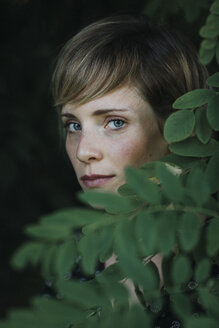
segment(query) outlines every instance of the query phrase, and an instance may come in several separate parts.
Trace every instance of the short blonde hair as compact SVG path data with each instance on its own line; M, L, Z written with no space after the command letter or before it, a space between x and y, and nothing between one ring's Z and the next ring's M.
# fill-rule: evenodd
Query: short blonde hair
M174 100L183 94L191 90L204 87L207 74L206 70L198 61L197 55L190 43L163 28L149 23L143 18L124 15L107 18L96 22L86 27L68 41L60 53L53 77L53 91L55 106L60 107L69 102L84 103L109 92L127 83L136 86L142 95L151 105L158 117L164 119L171 113Z

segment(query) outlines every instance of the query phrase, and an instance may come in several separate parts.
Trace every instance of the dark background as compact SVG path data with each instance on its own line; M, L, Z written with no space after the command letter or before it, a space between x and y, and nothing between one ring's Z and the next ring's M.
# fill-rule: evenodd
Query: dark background
M96 20L118 12L133 13L141 13L150 1L142 0L96 0L92 1L84 0L0 0L1 47L0 56L0 82L1 126L0 130L1 154L0 164L1 212L0 238L1 242L0 255L1 262L0 275L0 316L4 316L8 309L17 306L25 306L32 295L42 292L44 284L37 271L30 268L21 273L13 271L9 263L11 256L15 250L26 238L23 232L23 226L36 222L39 216L49 213L61 208L73 206L77 203L75 194L79 189L73 171L64 151L64 146L59 136L58 121L57 113L53 107L50 86L50 81L56 58L61 47L71 36L84 26ZM180 30L192 40L198 49L200 41L198 34L199 28L203 25L209 9L202 9L197 19L190 23L185 20L183 11L170 14L163 5L155 15L154 21L164 20L171 28Z

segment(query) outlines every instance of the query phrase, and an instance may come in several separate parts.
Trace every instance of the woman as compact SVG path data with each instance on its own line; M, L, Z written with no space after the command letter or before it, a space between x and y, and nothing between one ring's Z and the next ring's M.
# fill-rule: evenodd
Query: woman
M83 29L67 43L60 55L53 79L53 87L55 103L59 110L63 124L66 129L66 149L80 184L84 190L95 188L99 190L107 190L116 191L124 182L124 168L129 165L140 167L145 162L157 160L168 152L167 144L163 137L163 127L165 120L172 111L172 104L176 98L191 90L205 86L206 72L204 67L199 64L196 54L188 42L183 42L180 38L169 33L162 28L156 27L148 23L144 19L127 16L116 16L99 21Z
M128 16L116 16L101 20L84 28L67 43L61 53L53 77L53 88L55 103L58 108L63 125L66 130L66 150L75 171L79 183L84 191L92 189L112 191L116 192L119 186L125 183L124 170L125 166L132 166L139 167L147 162L157 160L168 153L168 145L163 136L163 128L165 120L173 111L172 104L176 98L193 89L205 87L205 82L207 75L205 68L198 62L197 55L189 43L159 27L147 23L145 19ZM153 259L160 272L160 276L162 281L161 264L161 258L158 254ZM106 265L112 263L111 259Z

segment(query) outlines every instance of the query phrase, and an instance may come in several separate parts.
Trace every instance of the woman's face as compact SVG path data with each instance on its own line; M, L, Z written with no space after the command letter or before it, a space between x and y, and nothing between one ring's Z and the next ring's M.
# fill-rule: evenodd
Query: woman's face
M132 166L139 167L147 162L156 160L167 153L167 144L160 132L156 118L152 108L139 94L135 88L130 86L124 86L113 91L103 96L90 101L81 105L77 105L73 103L69 103L63 106L61 114L63 123L67 130L66 145L66 150L75 171L78 180L83 190L97 189L95 190L117 191L118 187L125 183L124 168L128 166Z

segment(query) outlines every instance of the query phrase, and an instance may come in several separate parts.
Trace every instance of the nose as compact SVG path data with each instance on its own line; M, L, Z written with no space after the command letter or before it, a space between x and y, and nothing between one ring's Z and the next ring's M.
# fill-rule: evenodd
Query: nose
M92 133L82 133L80 139L77 149L77 159L80 161L88 164L92 162L101 160L103 157L101 137L97 136Z

